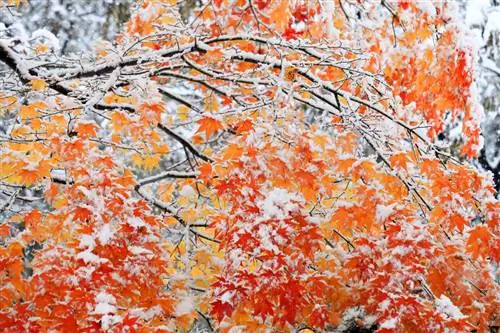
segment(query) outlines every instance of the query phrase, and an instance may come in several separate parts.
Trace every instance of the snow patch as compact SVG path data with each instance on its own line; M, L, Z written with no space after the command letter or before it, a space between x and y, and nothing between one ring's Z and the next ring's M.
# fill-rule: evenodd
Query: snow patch
M461 312L459 308L453 304L449 298L444 295L440 295L442 296L437 300L436 301L436 310L447 317L454 319L460 319L467 318Z
M181 315L186 314L192 312L194 308L194 304L192 298L190 297L184 297L177 305L175 309L176 316L177 315Z
M104 224L102 228L100 230L97 236L101 244L107 244L112 237L113 237L114 231L111 230L111 228L110 224Z
M116 300L114 296L103 291L96 296L96 301L97 303L94 312L96 314L101 314L105 315L110 313L114 313L116 312L116 308L114 305L116 304Z
M82 248L87 248L92 249L96 246L94 238L90 235L87 235L85 234L81 236L80 241L79 247Z
M195 195L196 194L192 186L187 185L183 187L182 188L179 193L181 196L186 197L190 197Z
M380 329L392 329L396 328L397 320L396 318L392 318L387 320L386 320L381 323L380 325Z
M142 227L146 225L142 219L135 217L129 217L127 221L130 226L137 228Z
M302 202L302 198L297 195L298 194L291 193L284 189L277 188L269 192L267 196L262 203L263 212L266 219L276 218L280 219L285 218L289 215L289 212L297 210L299 208L298 203Z
M394 209L396 205L396 203L389 205L377 205L376 210L376 218L378 222L382 222L387 219L390 215L394 213Z

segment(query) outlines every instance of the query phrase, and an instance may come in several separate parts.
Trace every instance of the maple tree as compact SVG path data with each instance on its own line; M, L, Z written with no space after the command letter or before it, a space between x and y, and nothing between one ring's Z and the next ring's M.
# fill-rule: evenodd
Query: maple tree
M474 55L456 17L453 2L367 1L211 0L194 9L189 21L182 21L176 1L141 1L116 42L99 44L94 55L61 57L39 40L0 39L0 60L6 68L0 91L1 118L11 126L1 139L0 186L6 200L0 206L4 219L0 225L0 330L8 332L84 331L147 332L187 331L199 320L222 332L329 331L349 323L383 332L485 331L497 325L498 289L493 273L500 260L499 223L500 208L490 175L479 172L467 162L481 147L478 106L474 85ZM445 114L463 125L462 157L451 156L433 142L444 127Z

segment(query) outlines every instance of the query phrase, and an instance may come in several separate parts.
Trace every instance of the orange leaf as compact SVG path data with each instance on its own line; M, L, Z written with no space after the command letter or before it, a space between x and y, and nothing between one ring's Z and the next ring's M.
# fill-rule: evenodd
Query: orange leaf
M214 133L221 129L223 129L223 126L221 122L216 119L212 117L204 117L197 121L200 126L197 131L196 133L205 132L206 137L207 139Z
M491 234L487 227L483 225L479 225L474 228L469 234L467 242L467 252L470 253L473 258L476 259L480 257L486 258L488 254L488 245Z
M98 125L94 123L80 123L76 126L75 131L82 137L95 137L97 133L96 134Z
M31 226L35 225L41 222L42 215L39 210L35 209L26 215L24 219L26 226L26 227L31 228Z

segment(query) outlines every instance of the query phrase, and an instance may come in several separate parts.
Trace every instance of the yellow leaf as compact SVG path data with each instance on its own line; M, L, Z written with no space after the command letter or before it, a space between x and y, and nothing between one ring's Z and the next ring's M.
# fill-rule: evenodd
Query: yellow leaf
M8 0L8 4L11 5L19 6L21 2L21 0Z
M122 131L125 127L131 124L130 120L122 113L118 111L111 114L111 123L114 130L118 132Z
M214 112L219 110L220 106L216 96L214 95L212 95L205 99L205 110L210 112Z
M35 49L38 54L39 53L46 53L49 49L47 45L43 43L40 43L35 46Z
M21 119L24 120L37 117L39 114L39 113L35 107L32 106L34 105L24 105L20 107L20 110L18 114Z
M334 20L334 27L339 30L342 30L344 27L344 23L345 25L344 19L341 17L336 17Z
M40 119L32 119L31 122L31 127L36 131L38 131L41 127L42 123L41 123Z
M31 80L30 83L32 87L33 90L40 91L45 89L47 85L47 84L44 80L38 79L34 79L36 80Z
M160 157L157 155L150 155L143 159L143 168L148 171L152 171L154 169L158 167L160 161Z
M237 159L241 156L243 152L243 148L242 148L237 144L232 144L224 150L224 156L223 154L225 160L236 159Z
M169 146L165 144L158 144L158 145L153 143L153 152L157 153L158 154L168 154L169 152Z
M188 107L184 105L180 105L177 109L177 113L179 120L183 121L187 121L188 119L189 113L189 109Z
M66 197L62 197L55 200L52 206L55 208L59 208L67 205L68 203L68 199Z
M194 278L198 278L203 276L206 274L203 271L196 266L191 270L191 276Z

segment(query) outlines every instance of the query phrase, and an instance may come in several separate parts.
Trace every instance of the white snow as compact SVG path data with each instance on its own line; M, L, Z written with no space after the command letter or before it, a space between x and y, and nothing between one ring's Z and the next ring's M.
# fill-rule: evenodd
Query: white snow
M390 305L390 301L389 299L385 299L385 300L379 303L378 308L382 311L384 311L388 309Z
M32 38L35 39L44 39L46 44L52 49L57 52L60 48L59 41L57 37L51 32L44 28L36 30L32 34Z
M98 303L95 308L94 313L97 314L103 314L112 313L116 312L116 307L112 305L105 303Z
M225 293L221 295L221 301L225 303L230 303L232 296L232 292L228 291L225 292Z
M139 316L143 320L147 321L151 320L154 316L161 314L163 310L162 310L160 306L156 306L147 310L141 309L131 309L130 311L131 315L135 316Z
M384 321L380 324L380 328L391 329L396 328L397 320L396 318L392 318Z
M442 296L438 299L437 299L435 304L436 306L436 310L440 313L447 316L448 317L454 319L462 319L466 317L461 312L459 308L455 306L449 298L444 295L440 295Z
M485 13L486 9L490 6L490 0L474 0L472 1L468 1L467 3L466 16L466 23L470 26L476 24L481 24L484 20Z
M137 228L141 227L146 225L143 220L137 217L129 217L127 221L130 226Z
M297 195L298 194L291 193L284 189L276 188L269 192L266 197L262 203L262 206L264 217L268 219L273 218L284 218L288 216L289 212L297 210L298 208L297 202L301 202L302 198Z
M107 261L107 259L101 258L93 253L92 253L90 249L85 250L77 254L77 259L81 259L86 263L95 263L99 264Z
M394 211L394 209L396 205L396 203L389 205L380 205L382 204L377 205L376 210L376 218L378 222L382 222L390 216Z
M148 254L153 255L153 252L142 247L135 246L131 246L128 248L131 253L135 255L144 254Z
M193 311L194 307L194 303L192 297L187 296L183 298L182 299L176 306L175 311L176 315L181 315L189 313Z
M96 301L99 303L105 303L116 304L116 298L112 295L104 291L101 291L96 297Z
M196 194L195 191L192 186L186 185L180 190L179 194L184 197L190 197L195 195Z
M101 327L105 330L112 328L110 327L120 322L122 322L123 318L121 316L117 315L112 315L106 314L101 317Z
M116 304L116 300L114 296L105 292L106 291L101 291L96 297L96 301L97 303L94 312L96 314L102 314L115 313L117 308L113 305Z
M101 243L102 244L107 244L112 237L113 237L114 231L111 230L111 227L109 223L108 224L104 224L102 228L100 230L97 235L97 237Z
M94 238L90 235L87 235L85 234L80 237L80 242L79 247L82 248L87 248L92 249L96 246Z
M335 12L335 1L321 1L320 3L322 7L321 14L321 19L326 23L327 27L326 27L328 34L330 38L333 38L335 33L335 28L333 23L333 19Z

